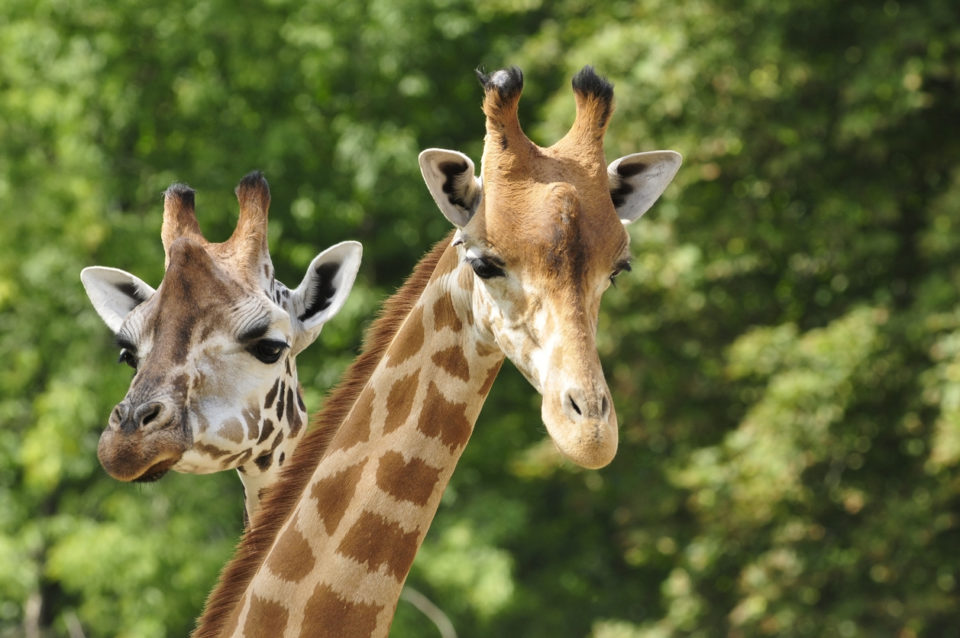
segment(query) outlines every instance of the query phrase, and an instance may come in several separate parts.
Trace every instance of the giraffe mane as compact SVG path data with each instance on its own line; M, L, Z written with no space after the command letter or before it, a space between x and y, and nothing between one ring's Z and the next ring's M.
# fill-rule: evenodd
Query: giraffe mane
M283 525L295 507L315 468L322 458L329 444L405 319L423 292L454 233L450 233L419 261L400 289L385 301L376 319L366 332L361 353L346 370L339 383L329 391L323 408L312 416L310 430L296 447L289 463L284 469L276 485L270 488L250 527L242 537L233 557L222 570L216 586L208 598L192 638L212 638L220 635L251 580L259 568Z

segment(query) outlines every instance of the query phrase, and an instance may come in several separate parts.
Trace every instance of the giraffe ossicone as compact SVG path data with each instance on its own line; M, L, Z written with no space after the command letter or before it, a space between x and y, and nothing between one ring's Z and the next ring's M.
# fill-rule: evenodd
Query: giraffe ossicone
M123 481L154 481L170 470L191 473L206 473L236 468L244 484L246 513L250 516L257 509L261 491L273 483L307 427L307 415L297 377L295 356L316 339L324 324L341 309L356 278L362 252L359 242L341 242L316 255L299 285L293 291L276 280L267 245L267 218L270 200L268 183L259 171L246 176L235 189L241 210L236 229L225 243L209 243L202 235L194 212L194 190L176 183L164 192L164 216L161 234L165 255L165 275L157 290L130 273L111 267L84 268L80 278L96 311L116 336L121 360L136 370L125 398L114 408L98 445L98 457L108 474Z
M387 636L403 584L504 358L509 358L543 396L542 418L559 451L585 468L609 464L617 450L617 420L595 345L600 298L614 276L629 268L629 238L623 226L640 217L662 193L679 168L680 156L669 150L627 157L606 166L602 141L612 109L612 86L587 67L573 81L578 116L566 136L548 149L535 145L521 131L516 111L523 80L518 68L481 76L487 130L480 177L467 155L434 148L421 153L420 163L429 191L456 230L424 257L369 331L364 349L314 420L324 431L337 430L330 442L308 434L252 524L208 601L194 637L232 636Z

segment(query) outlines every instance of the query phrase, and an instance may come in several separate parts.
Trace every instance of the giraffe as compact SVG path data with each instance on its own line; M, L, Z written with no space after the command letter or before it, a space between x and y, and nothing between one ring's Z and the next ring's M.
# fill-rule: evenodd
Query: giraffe
M84 268L80 278L96 311L116 336L121 361L136 371L124 399L114 408L97 447L100 463L111 476L122 481L156 481L170 469L187 473L208 473L236 467L244 487L245 522L258 508L262 492L275 481L305 429L307 417L295 364L296 355L316 339L323 325L340 310L355 280L362 253L360 243L349 241L336 244L315 256L298 288L291 290L276 280L267 245L267 219L270 197L267 181L258 171L245 176L235 190L241 211L236 229L226 242L212 243L203 238L194 211L195 191L179 183L166 189L161 237L165 253L165 275L157 291L129 272L100 266Z
M560 453L582 467L599 468L611 462L617 449L617 419L594 345L601 294L619 273L629 269L628 236L624 227L649 209L674 177L682 160L674 151L631 154L605 166L602 141L612 110L613 86L585 66L572 80L578 114L570 131L552 147L540 148L523 134L516 114L523 74L516 67L480 76L487 127L479 179L470 158L453 150L429 149L420 154L420 166L430 192L455 230L426 255L371 328L363 350L316 419L320 426L340 425L330 443L307 436L223 571L198 623L195 638L232 636L353 637L387 635L403 583L504 358L509 358L542 396L541 418Z

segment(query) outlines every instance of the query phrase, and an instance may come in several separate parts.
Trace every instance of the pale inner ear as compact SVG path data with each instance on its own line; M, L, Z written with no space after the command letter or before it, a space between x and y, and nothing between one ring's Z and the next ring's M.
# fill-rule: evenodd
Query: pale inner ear
M323 325L341 309L354 283L361 261L362 247L359 242L345 241L328 248L313 259L304 278L291 296L292 308L300 325L301 335L293 345L295 351L300 351L317 337Z
M682 156L674 151L663 150L631 154L617 159L608 166L608 175L611 197L621 220L625 224L636 220L650 209L676 175L682 162Z
M480 179L475 176L475 167L473 161L467 156L456 151L440 149L427 149L420 153L419 162L424 180L433 198L446 218L458 228L464 227L476 211L481 198L482 188Z
M81 273L81 281L96 311L112 332L117 333L127 315L136 307L150 298L156 292L153 288L135 276L120 269L96 266L83 269Z

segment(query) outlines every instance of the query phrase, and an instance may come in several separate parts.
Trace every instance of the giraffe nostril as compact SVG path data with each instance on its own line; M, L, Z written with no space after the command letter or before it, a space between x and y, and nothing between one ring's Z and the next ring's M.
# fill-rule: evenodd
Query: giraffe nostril
M609 407L610 403L607 396L604 394L601 401L601 416L606 417L609 413Z
M582 415L582 411L577 403L574 399L572 395L568 395L568 399L571 406L577 415Z
M151 402L138 407L134 416L135 420L139 425L141 427L145 427L155 421L161 415L163 406L158 402Z

